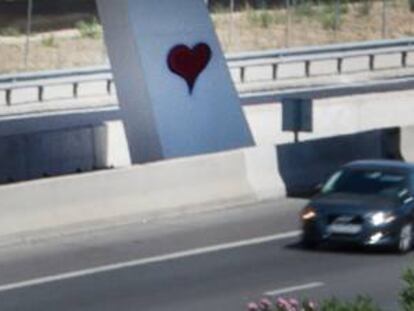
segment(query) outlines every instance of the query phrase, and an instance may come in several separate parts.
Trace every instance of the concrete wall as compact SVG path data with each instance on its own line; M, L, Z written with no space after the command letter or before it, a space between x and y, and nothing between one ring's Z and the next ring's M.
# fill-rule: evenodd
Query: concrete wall
M285 195L284 186L278 174L274 148L251 148L224 153L162 162L142 166L48 179L0 187L0 197L2 198L0 224L0 235L5 235L95 221L130 216L150 217L185 211L199 211L205 209L212 209L230 204L255 202Z
M45 132L47 136L50 131L67 131L67 129L92 127L99 128L104 124L112 124L101 131L95 130L95 136L96 166L100 167L123 166L128 165L131 161L123 127L119 120L122 116L119 110L112 107L111 109L80 112L67 112L63 114L22 117L18 116L3 118L0 123L0 142L3 136L8 136L10 143L5 144L0 143L0 152L6 152L6 156L2 156L3 159L7 158L7 162L0 162L0 178L6 179L12 170L16 176L25 176L20 170L26 170L26 161L21 158L27 152L22 152L21 142L14 136L37 132ZM305 141L350 134L387 127L405 127L414 124L414 107L413 103L414 91L399 91L379 94L371 94L316 100L314 104L314 132L301 134L300 140ZM288 143L293 141L293 134L281 132L282 122L281 104L272 104L244 107L244 111L257 146L270 146ZM392 113L389 112L392 104Z
M335 171L342 165L352 161L363 159L395 159L399 160L403 159L401 149L404 147L400 144L401 140L401 132L399 128L389 128L358 133L308 141L296 144L283 144L276 146L279 172L283 180L286 185L287 193L292 196L298 196L311 194L316 185L324 181Z
M284 196L287 192L292 195L306 193L340 166L349 161L366 158L389 158L396 159L407 158L413 155L408 143L414 132L413 128L391 128L329 138L308 141L297 144L284 144L276 146L263 146L195 157L191 157L111 170L38 180L0 187L0 195L2 199L0 223L0 236L73 225L119 221L121 219L157 217L184 212L196 212L261 201Z
M28 133L0 137L0 183L6 183L80 172L91 171L95 169L99 169L128 166L130 162L126 141L121 122L107 122L99 126L95 126Z
M401 136L400 140L401 144L401 155L402 157L405 161L414 162L414 126L410 126L412 127L405 127L401 129Z
M60 174L74 173L78 171L89 171L93 169L95 165L95 151L93 143L94 137L94 129L87 126L86 128L70 129L63 131L52 131L1 137L0 140L0 182L17 181L38 178Z
M394 92L380 93L321 99L314 101L314 131L311 133L306 133L300 134L300 140L311 140L355 133L377 129L392 127L403 127L414 125L414 91L400 91ZM254 137L256 144L261 145L289 143L293 141L293 134L287 133L281 131L282 117L281 104L266 104L268 105L246 106L244 109L246 115Z

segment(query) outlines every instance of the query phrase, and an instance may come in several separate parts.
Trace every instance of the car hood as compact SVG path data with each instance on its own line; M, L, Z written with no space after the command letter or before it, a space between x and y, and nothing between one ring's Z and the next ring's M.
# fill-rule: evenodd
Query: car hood
M390 198L371 195L362 195L342 193L335 193L333 194L321 195L311 200L310 205L322 212L331 213L341 213L360 214L364 214L376 211L390 211L396 209L400 204L397 199Z

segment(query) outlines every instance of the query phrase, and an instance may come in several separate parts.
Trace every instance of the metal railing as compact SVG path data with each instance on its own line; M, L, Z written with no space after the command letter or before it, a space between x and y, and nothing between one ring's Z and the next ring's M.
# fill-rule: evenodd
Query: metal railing
M243 106L276 103L280 103L282 99L291 98L323 99L337 97L389 92L414 90L414 77L407 77L403 78L394 78L378 81L368 81L342 84L325 86L298 88L287 90L250 93L241 94L240 99Z
M249 68L254 68L266 66L270 66L272 70L271 80L278 80L278 67L283 64L300 63L304 63L304 77L311 77L311 66L312 62L336 60L336 74L342 74L343 70L343 61L348 58L367 57L370 71L375 70L375 60L376 56L391 54L398 54L401 58L400 66L403 68L408 66L407 59L409 54L414 52L414 38L408 38L406 39L373 41L361 43L342 44L323 46L308 48L287 49L264 52L256 52L228 55L227 59L230 70L239 70L239 81L235 82L246 83L246 73ZM41 103L44 99L44 91L46 87L60 85L72 85L72 94L74 98L78 97L79 84L102 81L106 83L106 91L109 96L112 92L113 77L109 66L100 66L77 69L49 71L0 76L0 91L4 91L5 97L6 105L12 105L13 101L12 95L14 90L21 89L37 89L37 100Z

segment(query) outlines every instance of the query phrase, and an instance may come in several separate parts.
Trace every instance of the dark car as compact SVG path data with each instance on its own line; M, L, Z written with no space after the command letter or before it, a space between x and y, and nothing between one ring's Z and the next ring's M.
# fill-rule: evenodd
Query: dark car
M350 163L344 166L331 176L318 193L303 210L301 214L303 229L302 243L306 248L316 248L321 242L352 243L363 246L382 246L391 247L402 254L411 250L413 238L414 204L414 164L397 161L379 160L365 160Z

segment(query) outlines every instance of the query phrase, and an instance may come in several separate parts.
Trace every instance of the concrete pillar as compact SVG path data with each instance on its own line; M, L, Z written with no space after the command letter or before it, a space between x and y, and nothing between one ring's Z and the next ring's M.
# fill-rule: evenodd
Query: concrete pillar
M253 139L242 111L238 96L233 84L208 11L203 0L159 0L155 1L141 0L97 0L99 12L104 28L105 37L125 124L132 162L139 163L163 159L221 151L253 145Z

